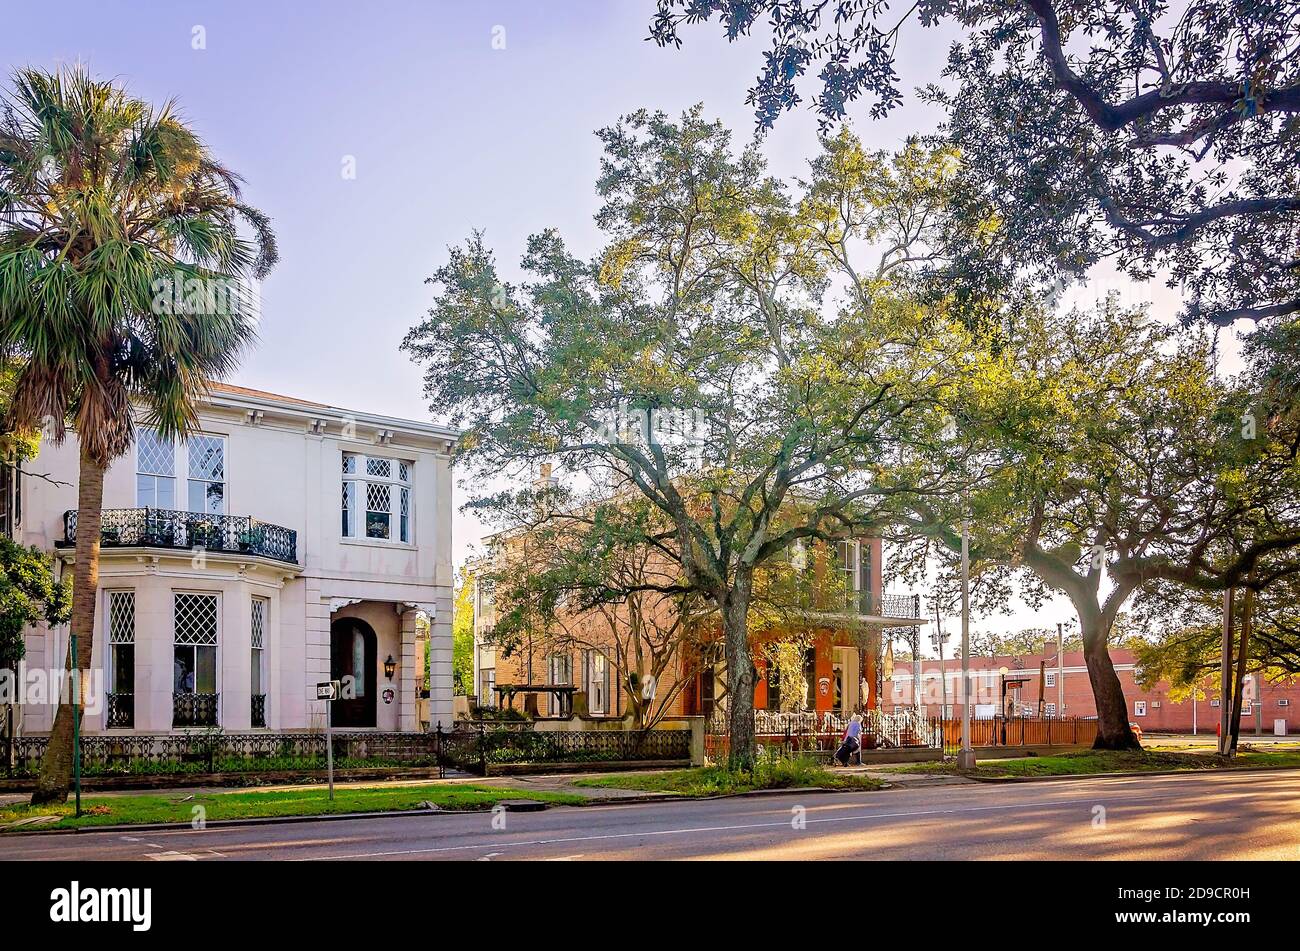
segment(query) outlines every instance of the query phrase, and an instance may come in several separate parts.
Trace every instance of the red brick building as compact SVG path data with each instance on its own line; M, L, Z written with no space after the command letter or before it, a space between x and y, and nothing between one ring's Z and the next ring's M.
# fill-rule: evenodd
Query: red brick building
M1041 707L1045 716L1093 717L1096 711L1082 652L1065 652L1059 672L1055 650L1043 655L971 657L975 716L993 716L1000 710L1013 709L1016 714L1037 715ZM1217 676L1206 680L1201 701L1172 702L1168 695L1169 685L1162 682L1149 691L1139 688L1135 680L1135 659L1131 650L1113 649L1111 653L1128 705L1131 720L1146 732L1215 733L1220 713ZM1258 684L1256 676L1247 675L1246 697L1252 701L1251 709L1243 713L1242 734L1254 733L1257 717L1264 733L1273 735L1276 721L1285 721L1285 731L1300 734L1300 683ZM961 656L945 660L941 677L939 660L926 659L921 662L921 703L930 715L959 713ZM913 665L900 661L894 669L891 688L883 699L887 711L912 704Z

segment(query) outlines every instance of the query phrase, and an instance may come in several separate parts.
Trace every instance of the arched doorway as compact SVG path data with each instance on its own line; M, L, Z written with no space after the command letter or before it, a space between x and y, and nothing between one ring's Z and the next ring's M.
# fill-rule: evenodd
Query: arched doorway
M357 618L341 618L331 624L331 679L341 681L350 678L351 690L344 683L343 696L329 705L332 711L332 726L342 728L376 727L376 672L377 640L374 630L364 621Z

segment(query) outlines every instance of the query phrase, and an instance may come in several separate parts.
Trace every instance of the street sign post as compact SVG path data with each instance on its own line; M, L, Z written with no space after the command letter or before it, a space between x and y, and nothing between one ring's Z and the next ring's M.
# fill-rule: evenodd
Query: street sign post
M331 802L334 798L334 774L332 740L332 702L339 698L341 685L339 681L317 682L317 700L326 702L326 723L325 727L328 779L328 797Z

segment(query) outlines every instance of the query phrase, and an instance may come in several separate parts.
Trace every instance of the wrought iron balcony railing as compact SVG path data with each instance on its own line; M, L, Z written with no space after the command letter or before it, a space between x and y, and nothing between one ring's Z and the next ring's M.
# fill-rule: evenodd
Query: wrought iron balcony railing
M179 549L203 548L209 551L252 554L297 564L297 531L243 516L218 515L149 508L134 509L107 509L102 513L101 542L102 547L155 547ZM70 510L65 513L65 545L75 544L78 512Z
M266 728L266 695L262 694L255 694L251 696L251 717L250 724L252 728Z
M218 704L219 694L193 693L173 693L173 727L214 727L218 725Z
M921 617L919 595L896 595L888 594L875 596L870 591L850 592L848 600L848 610L861 615L890 618L917 619Z

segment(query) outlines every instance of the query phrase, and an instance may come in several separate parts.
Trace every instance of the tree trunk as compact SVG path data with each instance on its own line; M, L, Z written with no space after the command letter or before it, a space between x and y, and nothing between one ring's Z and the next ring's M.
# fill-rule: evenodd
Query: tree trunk
M1110 626L1099 613L1079 611L1085 661L1098 715L1098 733L1092 748L1114 750L1142 749L1130 727L1127 703L1107 647Z
M4 770L6 775L12 775L15 764L15 721L12 703L5 703L3 710L3 730L5 739L3 756L4 760Z
M754 764L755 734L754 689L756 674L748 637L749 582L738 582L720 605L723 628L728 680L729 705L728 718L729 746L728 767L734 770L751 770Z
M93 637L101 531L103 486L106 467L89 456L83 446L80 457L72 616L70 630L78 634L77 658L67 657L68 668L78 679L78 687L85 688L85 678L82 673L90 669L94 655ZM70 703L60 703L31 800L32 805L65 802L71 785L73 769L73 712ZM79 693L78 717L82 715L85 693L83 688Z
M1236 664L1230 728L1230 738L1227 748L1227 756L1233 756L1237 753L1244 702L1244 680L1253 620L1254 592L1248 588L1243 596L1242 615L1240 628L1239 649Z

